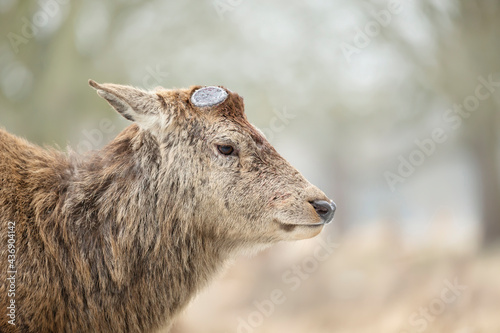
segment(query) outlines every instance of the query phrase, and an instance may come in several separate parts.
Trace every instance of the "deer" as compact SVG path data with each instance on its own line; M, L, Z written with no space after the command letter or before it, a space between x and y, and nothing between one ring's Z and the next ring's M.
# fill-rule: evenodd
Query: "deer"
M158 89L147 91L130 86L109 83L101 84L89 79L89 85L131 124L102 148L81 154L35 145L0 128L0 223L2 227L0 253L2 269L0 285L0 332L153 332L159 329L170 329L175 319L199 291L206 286L238 254L256 252L279 242L306 239L318 235L333 218L336 206L323 192L309 182L277 152L260 131L247 120L242 97L221 86L193 86L187 89Z

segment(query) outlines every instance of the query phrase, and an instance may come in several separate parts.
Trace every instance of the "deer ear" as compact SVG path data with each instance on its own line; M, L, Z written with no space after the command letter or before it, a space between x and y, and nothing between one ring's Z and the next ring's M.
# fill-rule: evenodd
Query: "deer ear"
M152 116L158 114L161 107L161 103L158 95L128 86L107 83L105 84L99 84L93 80L89 80L89 85L95 89L99 95L105 99L113 108L125 118L131 121L144 124L150 123Z

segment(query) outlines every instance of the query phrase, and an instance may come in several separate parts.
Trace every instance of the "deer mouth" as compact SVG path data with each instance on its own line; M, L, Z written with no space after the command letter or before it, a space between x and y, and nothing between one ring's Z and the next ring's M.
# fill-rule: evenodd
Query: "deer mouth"
M287 225L297 227L312 227L323 226L329 224L329 222L321 222L317 223L310 223L306 224L302 223L282 223L280 224Z
M274 221L279 224L280 228L281 229L287 232L293 231L294 229L302 227L314 229L315 228L322 227L329 223L322 222L305 224L307 223L284 223L277 220Z

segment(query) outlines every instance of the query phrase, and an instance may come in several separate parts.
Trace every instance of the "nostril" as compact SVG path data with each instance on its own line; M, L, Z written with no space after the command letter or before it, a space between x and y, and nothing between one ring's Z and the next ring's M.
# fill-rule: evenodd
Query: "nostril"
M322 203L313 202L312 204L317 213L321 216L328 214L330 207L326 205L320 204Z
M333 219L334 213L336 209L336 205L332 202L327 201L323 200L315 200L309 203L312 205L316 212L325 223L330 223Z

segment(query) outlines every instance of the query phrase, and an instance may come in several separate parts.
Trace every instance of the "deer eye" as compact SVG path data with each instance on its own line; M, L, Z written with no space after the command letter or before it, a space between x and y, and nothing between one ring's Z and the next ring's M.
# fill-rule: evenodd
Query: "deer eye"
M229 145L218 145L217 148L220 153L224 155L231 155L234 151L234 150L233 146Z

